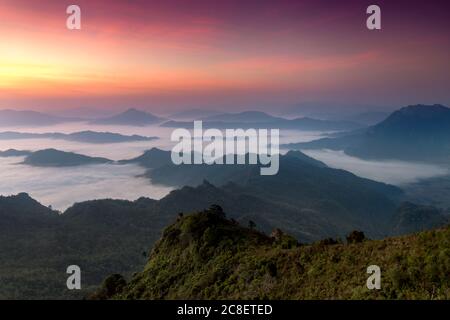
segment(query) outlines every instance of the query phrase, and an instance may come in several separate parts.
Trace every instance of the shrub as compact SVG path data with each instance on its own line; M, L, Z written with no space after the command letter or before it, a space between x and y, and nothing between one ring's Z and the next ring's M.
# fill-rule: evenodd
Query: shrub
M353 230L350 234L346 236L347 243L351 244L364 242L363 241L367 239L362 231Z

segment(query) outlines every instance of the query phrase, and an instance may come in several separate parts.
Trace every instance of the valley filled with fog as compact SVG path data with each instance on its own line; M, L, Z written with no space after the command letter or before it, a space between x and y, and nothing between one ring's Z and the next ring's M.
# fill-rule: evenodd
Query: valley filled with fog
M341 151L327 150L302 150L307 155L323 162L332 168L343 169L365 178L394 185L401 186L416 182L422 179L437 177L446 175L450 173L449 169L442 166L415 162L410 162L395 160L373 161L375 160L365 160L350 156Z
M155 199L160 199L169 193L173 188L166 186L152 184L148 177L143 177L146 170L135 164L120 165L110 164L100 164L58 168L50 167L35 167L23 164L24 157L0 158L0 195L10 195L25 192L45 205L50 206L58 210L65 210L76 202L107 198L134 200L140 197L149 197ZM27 128L21 127L12 128L8 126L7 131L35 133L45 133L52 132L69 133L90 130L102 132L112 132L124 134L138 134L162 137L158 140L117 143L96 144L52 139L32 139L0 140L0 150L10 149L36 151L51 148L96 157L103 157L113 160L122 160L139 156L145 151L154 147L163 148L168 148L171 129L154 126L141 127L115 126L95 126L83 123L65 123L60 125Z
M0 158L0 195L10 195L25 192L45 205L64 211L74 203L88 200L108 198L134 200L140 197L159 199L168 194L174 188L165 185L153 184L150 178L144 175L146 170L136 164L119 165L115 164L99 164L70 167L36 167L22 164L24 157ZM149 141L136 141L117 143L90 143L52 139L26 139L0 140L0 151L11 149L35 151L51 148L63 151L72 152L93 157L104 157L115 161L134 158L154 147L169 151L175 143L169 140L173 128L167 128L156 125L142 126L106 125L96 125L83 122L76 122L49 126L29 127L13 127L3 128L2 132L8 131L32 133L71 133L89 130L99 132L111 132L126 135L139 135L159 138ZM401 161L369 161L349 156L341 151L321 150L305 150L304 153L332 167L349 171L359 176L382 182L402 186L422 179L447 175L449 170L441 166ZM286 130L280 130L280 144L312 141L326 136L332 132ZM282 154L288 150L281 150Z

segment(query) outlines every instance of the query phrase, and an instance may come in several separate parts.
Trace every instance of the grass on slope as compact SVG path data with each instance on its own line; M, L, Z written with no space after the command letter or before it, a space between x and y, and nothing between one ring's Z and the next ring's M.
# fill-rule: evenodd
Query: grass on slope
M328 244L324 241L309 245L300 245L290 236L278 233L277 237L269 237L255 230L242 227L226 219L220 209L214 208L202 212L179 218L177 222L167 228L159 242L155 245L144 271L135 275L127 285L121 276L114 275L105 280L104 285L93 298L138 299L450 299L450 227L408 236L375 241L369 240L353 244ZM366 281L369 276L365 271L372 263L381 267L381 290L367 290Z

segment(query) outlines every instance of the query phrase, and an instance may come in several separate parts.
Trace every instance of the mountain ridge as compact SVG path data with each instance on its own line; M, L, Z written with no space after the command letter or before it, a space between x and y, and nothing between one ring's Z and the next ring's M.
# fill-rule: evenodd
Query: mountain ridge
M108 117L92 120L89 122L93 124L110 125L122 125L139 126L143 126L155 124L163 121L163 119L148 112L143 111L132 108L118 114Z
M45 149L43 150L35 151L26 156L25 161L24 159L23 164L34 166L47 167L68 167L84 165L95 164L100 164L113 163L113 161L105 158L99 157L92 157L79 154L71 152L67 152L54 149Z
M347 244L330 239L309 245L302 245L280 230L276 230L269 236L262 234L252 227L244 228L232 220L228 220L220 207L214 206L207 210L185 216L179 216L176 222L165 229L161 238L154 246L142 271L134 275L128 283L125 278L118 274L106 278L102 286L89 298L94 299L214 299L242 299L246 300L277 299L449 299L450 254L442 254L450 244L450 227L399 238L393 238L377 241L365 240L363 235L357 239L347 237ZM379 265L383 273L381 290L370 290L366 287L367 267L374 264Z
M402 108L394 112L385 120L364 130L350 133L334 138L325 138L309 142L287 144L282 146L291 149L320 149L342 150L349 155L365 159L391 159L411 161L422 161L436 163L447 163L450 158L450 109L442 105L414 105Z
M101 132L89 130L86 130L67 134L65 133L54 132L50 133L25 133L12 131L0 132L0 140L34 139L42 139L46 138L51 139L72 141L90 143L116 143L138 141L149 141L154 140L159 138L155 137L151 137L136 135L124 135L116 133L108 132Z
M4 109L0 111L0 127L25 126L45 126L58 124L67 122L82 121L78 118L72 118L55 116L44 113L34 111L24 110L20 110Z

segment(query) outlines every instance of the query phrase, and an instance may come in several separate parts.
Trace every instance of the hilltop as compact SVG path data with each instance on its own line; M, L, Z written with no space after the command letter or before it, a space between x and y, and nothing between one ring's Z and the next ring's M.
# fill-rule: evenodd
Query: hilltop
M92 124L105 125L117 125L140 126L144 126L154 124L162 121L163 119L150 113L132 108L121 113L108 117L96 119L91 121Z
M209 209L192 215L182 216L164 231L162 238L155 244L144 270L134 276L128 284L122 276L116 274L107 278L102 287L92 298L97 299L111 298L116 299L448 299L450 295L450 250L450 227L402 237L376 241L349 237L346 243L329 239L309 245L301 245L293 238L279 230L274 231L270 237L254 229L240 226L233 220L227 220L220 207L214 206ZM382 273L382 290L369 291L366 287L367 274L365 269L372 264L380 266Z

